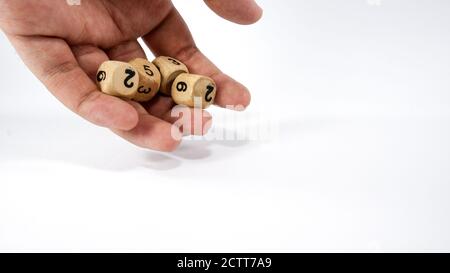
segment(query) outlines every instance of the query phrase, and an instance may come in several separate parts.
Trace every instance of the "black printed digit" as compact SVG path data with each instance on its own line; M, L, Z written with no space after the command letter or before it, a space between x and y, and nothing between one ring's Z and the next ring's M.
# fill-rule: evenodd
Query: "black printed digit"
M140 86L138 89L138 93L145 94L149 94L151 92L151 88L145 89L145 88L144 86Z
M150 66L146 65L143 66L146 73L146 74L150 76L154 76L154 74L152 70L151 71Z
M211 95L212 94L214 90L214 86L209 85L208 84L207 89L205 96L205 101L207 102L211 102L213 98Z
M125 72L128 76L125 78L124 83L125 87L130 88L132 88L134 85L134 83L129 81L136 75L136 72L134 70L130 69L126 69Z
M99 71L97 75L97 81L100 82L106 80L106 72L104 71Z
M175 65L181 65L181 63L176 60L172 58L168 58L169 62L170 61Z
M178 82L176 86L177 91L181 92L185 92L187 89L187 84L184 82Z

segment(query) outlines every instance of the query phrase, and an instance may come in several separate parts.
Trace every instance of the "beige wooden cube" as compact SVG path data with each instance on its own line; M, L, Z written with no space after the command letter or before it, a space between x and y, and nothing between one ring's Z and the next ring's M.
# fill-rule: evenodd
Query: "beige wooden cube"
M139 82L137 92L133 99L134 100L139 102L143 102L151 100L158 92L160 87L161 79L161 75L157 67L151 62L145 59L141 58L136 58L128 63L135 68L139 75Z
M139 79L139 74L130 64L116 61L105 61L99 68L97 74L97 83L101 91L107 94L120 97L127 98L133 98L136 94L138 89Z
M155 59L153 63L159 70L161 74L161 81L160 92L166 95L171 96L172 84L176 77L182 73L189 73L188 68L183 63L176 59L171 57L164 56L160 56Z
M214 81L210 78L205 76L185 73L178 76L173 83L172 88L172 97L175 103L192 107L205 109L215 102L214 101L216 94L216 85Z

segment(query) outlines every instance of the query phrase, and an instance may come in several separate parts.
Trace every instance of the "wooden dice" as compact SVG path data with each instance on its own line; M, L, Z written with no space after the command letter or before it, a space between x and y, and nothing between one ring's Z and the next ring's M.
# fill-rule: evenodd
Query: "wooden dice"
M159 70L161 74L161 81L160 92L164 94L169 96L171 95L172 85L174 81L177 76L183 73L189 73L188 68L182 63L178 60L171 57L161 56L154 59L153 63Z
M131 98L134 100L139 102L143 102L151 100L158 92L160 87L161 79L161 75L159 71L155 65L147 60L140 58L136 58L128 63L135 68L139 75L139 81L138 88L136 94Z
M130 99L134 97L138 89L139 79L139 75L137 71L129 64L121 62L113 61L107 61L102 64L98 70L96 79L101 91L107 94L111 95Z
M197 108L206 108L213 104L216 94L216 85L211 78L201 75L189 74L187 67L179 61L170 57L161 56L155 59L152 63L145 59L139 58L133 60L128 63L113 61L106 61L100 67L97 73L97 83L101 91L107 94L114 96L131 99L140 102L150 101L159 91L166 95L171 95L175 103Z
M214 101L216 93L216 86L214 82L211 78L204 76L192 74L184 73L178 76L174 81L172 87L172 97L175 103L185 105L191 107L204 109L210 106Z

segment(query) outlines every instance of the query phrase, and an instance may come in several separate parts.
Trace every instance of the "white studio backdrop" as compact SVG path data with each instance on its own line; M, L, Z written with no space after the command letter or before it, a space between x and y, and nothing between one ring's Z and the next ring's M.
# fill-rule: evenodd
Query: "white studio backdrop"
M175 153L158 153L134 147L105 129L93 126L70 112L54 99L24 66L4 36L0 39L0 251L202 251L450 251L450 245L450 24L450 2L445 0L374 0L258 1L266 11L260 23L250 26L238 26L221 20L199 1L173 1L190 26L200 48L226 72L247 85L252 90L253 102L247 112L238 114L211 108L216 121L214 126L235 133L224 120L233 116L243 128L271 124L277 133L264 140L186 140Z

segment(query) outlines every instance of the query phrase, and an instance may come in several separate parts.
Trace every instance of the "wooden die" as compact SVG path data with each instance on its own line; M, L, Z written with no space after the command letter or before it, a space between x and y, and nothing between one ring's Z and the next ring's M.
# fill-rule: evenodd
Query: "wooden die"
M97 73L97 83L99 87L102 92L111 95L126 98L133 98L138 90L139 78L138 72L129 64L121 62L115 61L105 61L100 67Z
M192 74L183 73L178 76L173 83L172 88L172 97L175 103L185 105L191 107L204 109L210 106L214 101L216 93L216 84L211 78L204 76Z
M161 81L161 75L159 71L155 65L149 61L140 57L129 62L129 64L135 68L139 75L139 82L137 91L133 99L134 100L139 102L143 102L151 100L158 92L160 87Z
M178 60L171 57L161 56L154 59L153 63L159 70L161 74L161 79L160 92L164 94L169 96L171 95L172 85L173 82L177 76L183 73L189 73L188 68L182 63Z

